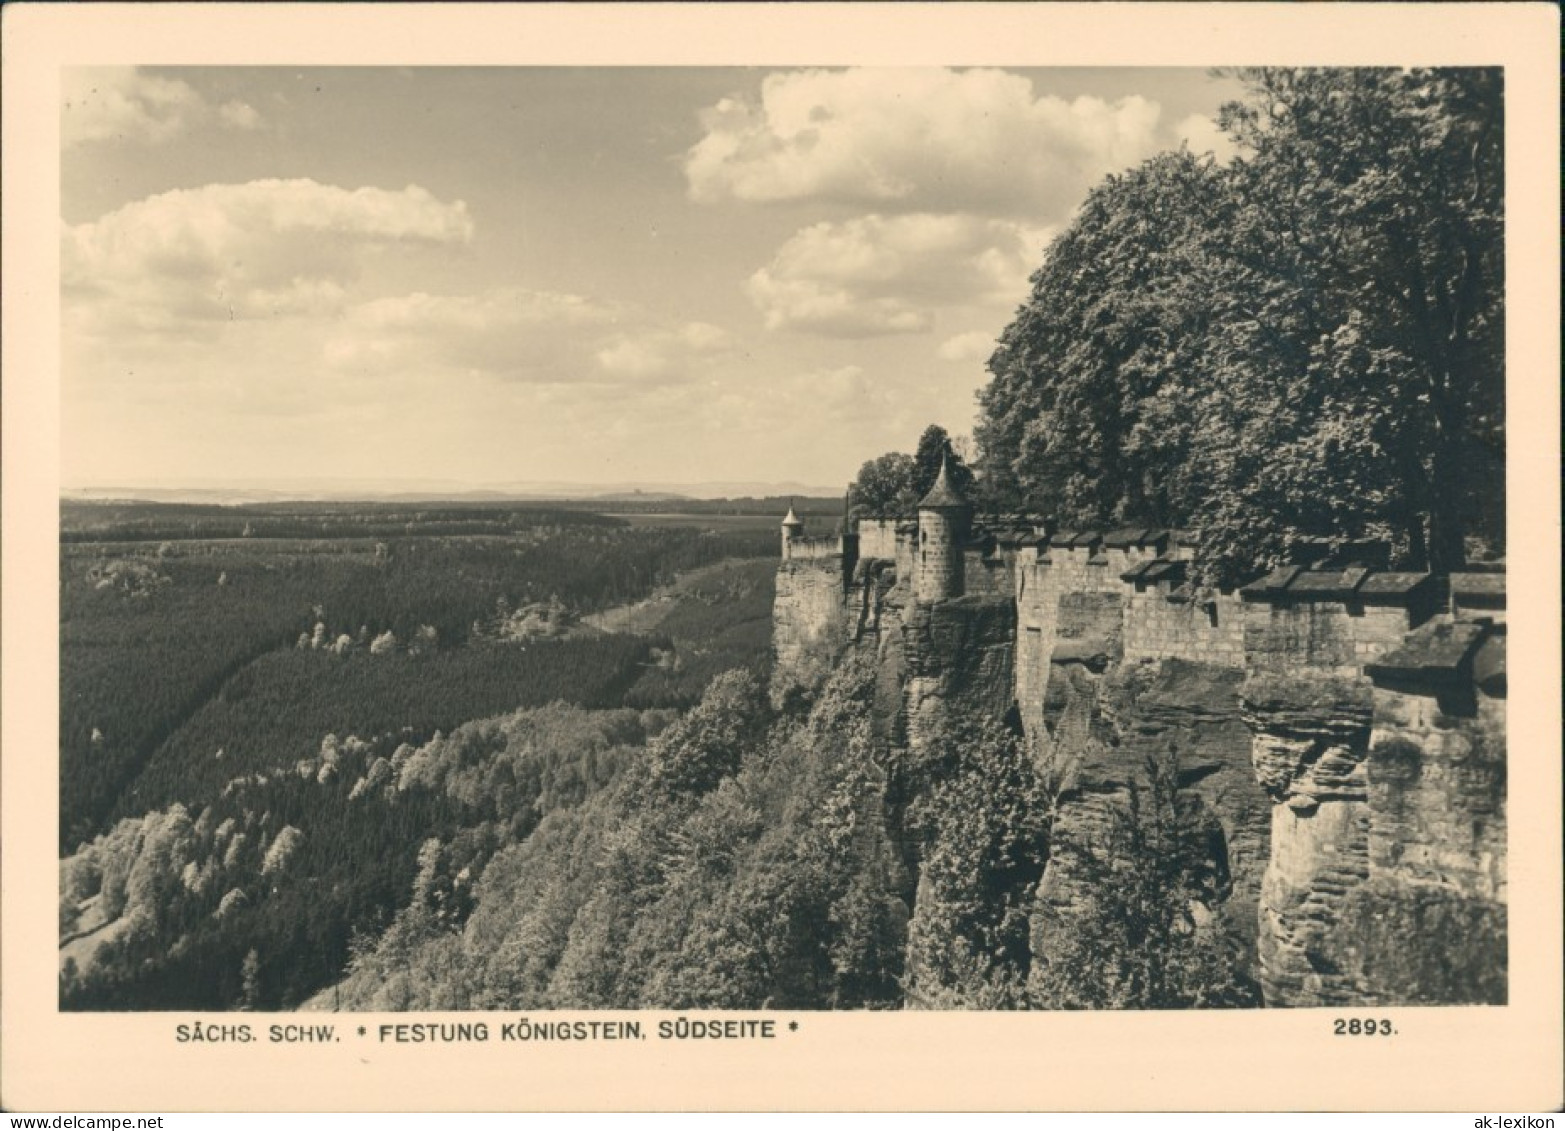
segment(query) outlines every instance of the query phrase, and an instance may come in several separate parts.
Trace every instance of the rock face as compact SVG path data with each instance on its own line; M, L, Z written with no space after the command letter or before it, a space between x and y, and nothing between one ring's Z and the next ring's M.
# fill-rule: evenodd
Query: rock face
M1243 691L1247 717L1253 737L1252 754L1256 778L1271 800L1271 853L1260 896L1258 952L1263 990L1268 1004L1344 1004L1359 1000L1358 988L1333 950L1340 938L1345 898L1368 877L1368 789L1365 763L1371 714L1370 684L1366 679L1325 675L1282 675L1267 673L1249 678Z
M1274 802L1271 857L1261 893L1258 950L1266 1002L1286 1006L1492 1002L1505 1001L1505 767L1503 637L1490 621L1472 623L1443 613L1424 619L1427 582L1421 575L1380 574L1368 596L1392 594L1398 604L1367 607L1344 597L1340 583L1306 576L1316 588L1307 602L1286 593L1299 576L1261 592L1247 622L1246 651L1251 673L1243 690L1257 780Z
M1506 761L1504 635L1490 626L1441 619L1410 635L1402 647L1368 667L1374 682L1374 720L1369 753L1369 882L1352 895L1345 918L1347 963L1370 999L1389 1002L1478 1002L1502 1005L1506 1000Z
M1048 702L1053 737L1046 747L1045 765L1058 790L1051 835L1053 855L1040 888L1033 946L1046 960L1060 930L1068 930L1100 894L1094 890L1104 872L1143 863L1126 859L1124 830L1130 822L1153 823L1171 830L1163 850L1177 851L1207 897L1204 928L1226 935L1241 953L1255 954L1257 902L1268 857L1271 805L1256 786L1250 763L1250 736L1238 696L1244 673L1219 665L1169 660L1122 665L1099 677L1075 661L1056 665L1049 682L1061 691Z
M848 646L873 652L877 666L875 727L893 749L916 751L949 712L1017 720L1055 796L1048 864L1038 890L1032 946L1043 961L1135 852L1176 852L1200 887L1191 919L1244 953L1268 1006L1504 1002L1506 992L1504 574L1470 574L1444 579L1327 561L1279 569L1236 592L1199 592L1187 581L1188 547L1176 533L1148 530L1059 533L1021 525L963 543L966 596L919 601L911 590L918 526L888 521L874 523L862 542L875 556L858 557L858 540L843 539L841 555L783 561L778 580L774 698L818 680Z
M934 605L914 603L903 611L905 679L903 701L908 748L917 751L943 720L960 710L1002 719L1010 710L1014 675L1015 607L1012 601L978 597L966 597Z
M1506 997L1504 700L1458 682L1400 675L1397 669L1370 665L1377 678L1302 680L1252 680L1244 692L1255 732L1255 771L1274 799L1272 855L1262 895L1260 953L1266 1001L1275 1005L1400 1004L1473 1002L1502 1003Z

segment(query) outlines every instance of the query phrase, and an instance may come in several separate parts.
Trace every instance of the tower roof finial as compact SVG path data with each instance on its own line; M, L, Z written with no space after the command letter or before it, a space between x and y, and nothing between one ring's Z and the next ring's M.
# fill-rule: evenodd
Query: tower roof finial
M918 505L920 509L968 508L971 504L952 483L948 470L947 458L943 453L940 469L934 484Z

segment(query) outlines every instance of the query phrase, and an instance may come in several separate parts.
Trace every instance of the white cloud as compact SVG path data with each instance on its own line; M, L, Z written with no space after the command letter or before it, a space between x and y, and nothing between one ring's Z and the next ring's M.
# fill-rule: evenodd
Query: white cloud
M1111 103L1095 98L1035 97L1029 79L999 71L871 68L842 71L807 70L774 74L764 79L759 102L727 98L703 114L704 137L686 153L685 169L690 195L699 202L734 200L758 202L819 198L911 210L962 211L1062 219L1092 183L1147 156L1157 148L1158 103L1133 95Z
M248 104L240 101L229 101L219 107L219 116L224 123L237 129L250 130L259 128L262 123L261 114Z
M159 194L124 206L95 220L63 230L62 273L64 304L81 329L97 328L114 334L196 332L226 321L329 313L343 305L367 255L380 247L462 245L472 240L473 223L463 202L444 203L417 185L396 191L367 187L350 190L306 180L267 180L238 184L217 184Z
M771 264L755 273L745 286L750 299L763 312L768 329L796 329L831 336L856 337L924 331L933 326L936 311L945 306L1019 302L1025 296L1028 277L1039 259L1048 232L1008 221L958 214L912 214L892 216L873 214L843 222L825 222L800 230L780 247Z
M1214 120L1204 115L1192 114L1181 120L1175 128L1175 135L1187 144L1194 154L1212 153L1219 163L1225 164L1237 154L1238 150L1231 137L1220 129Z
M231 128L254 129L262 125L259 113L247 104L235 100L215 108L185 81L149 74L134 67L70 67L62 71L62 143L67 146L113 139L160 143L212 119Z
M392 379L438 380L444 374L540 385L660 384L688 380L699 366L731 348L731 339L723 329L700 321L672 327L653 325L639 311L577 295L499 288L468 295L416 294L378 299L349 308L328 337L324 350L327 362L339 374Z
M938 347L937 356L943 360L960 362L980 360L985 360L992 355L996 347L996 334L986 331L972 331L950 337Z
M595 354L599 367L611 377L647 381L679 379L688 376L692 362L728 349L731 343L729 335L718 327L703 322L692 322L674 330L653 330L619 337Z
M350 308L326 342L326 360L337 372L379 378L422 375L426 380L450 373L543 383L579 380L595 372L594 347L617 322L617 311L578 295L500 288L473 295L433 295L422 293L378 299Z
M840 421L860 421L865 418L885 416L890 412L901 390L872 377L860 365L851 364L804 372L785 382L777 383L775 399L779 406L792 409L794 414L810 413Z

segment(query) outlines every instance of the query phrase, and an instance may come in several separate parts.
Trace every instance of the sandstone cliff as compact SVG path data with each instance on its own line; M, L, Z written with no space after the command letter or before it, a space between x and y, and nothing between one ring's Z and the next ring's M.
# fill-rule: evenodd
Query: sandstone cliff
M1032 961L1038 970L1073 959L1083 922L1104 907L1104 885L1154 875L1188 907L1180 928L1231 953L1237 982L1253 982L1269 1006L1503 1001L1506 993L1504 575L1471 574L1449 579L1386 571L1352 560L1282 568L1234 593L1197 592L1185 579L1188 548L1167 531L1127 530L1107 534L1013 530L974 537L964 546L965 596L922 602L911 592L916 524L873 523L861 540L880 556L859 558L859 538L844 539L836 556L812 543L811 558L783 562L778 584L774 700L818 682L849 648L873 657L878 672L872 722L893 756L914 757L958 715L1006 720L1024 735L1051 796L1047 857L1032 916Z

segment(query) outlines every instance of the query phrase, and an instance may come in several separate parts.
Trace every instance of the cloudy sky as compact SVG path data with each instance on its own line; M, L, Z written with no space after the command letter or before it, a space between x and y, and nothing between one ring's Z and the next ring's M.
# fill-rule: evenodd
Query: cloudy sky
M1165 147L1221 148L1212 117L1237 86L1197 70L1041 70L616 68L226 68L67 69L62 86L63 485L70 487L307 479L618 482L787 481L836 486L884 450L910 450L928 422L967 434L991 345L1022 300L1046 245L1095 182Z

